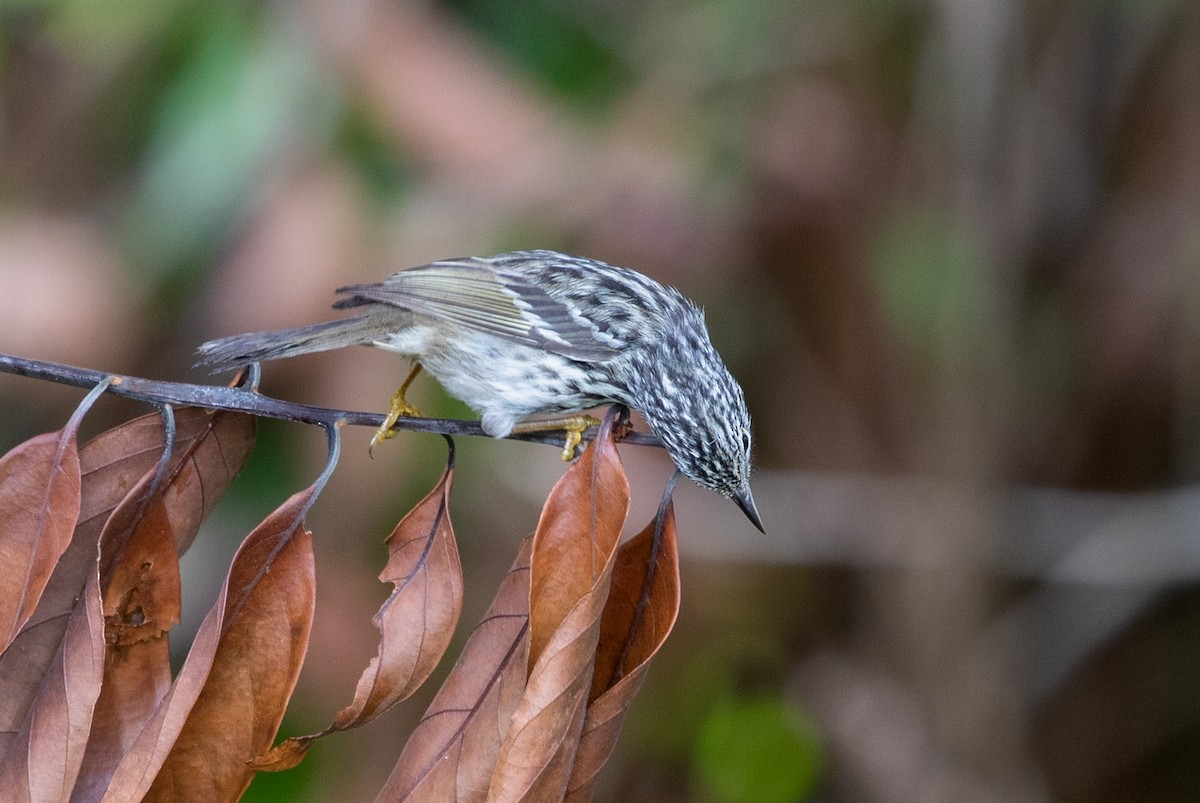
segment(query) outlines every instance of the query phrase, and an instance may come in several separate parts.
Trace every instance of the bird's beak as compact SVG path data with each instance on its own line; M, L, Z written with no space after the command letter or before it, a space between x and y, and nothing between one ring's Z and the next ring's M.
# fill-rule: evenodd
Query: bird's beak
M765 529L757 510L749 486L742 491L733 495L732 498L750 521L759 531L765 534Z

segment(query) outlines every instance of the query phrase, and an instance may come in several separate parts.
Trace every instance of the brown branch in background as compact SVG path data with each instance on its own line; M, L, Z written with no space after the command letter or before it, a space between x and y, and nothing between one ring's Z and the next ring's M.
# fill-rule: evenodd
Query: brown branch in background
M240 412L259 416L331 428L340 422L349 425L379 427L385 418L382 414L334 409L285 401L262 395L246 387L212 386L154 380L113 374L51 362L0 354L0 372L8 373L82 387L93 387L107 379L111 380L107 392L156 405L167 404ZM479 422L453 419L414 417L400 417L394 428L420 432L487 437ZM513 433L507 439L561 446L564 436L559 429L541 432ZM620 437L622 443L661 447L661 443L655 435L629 432ZM595 426L582 433L584 441L591 441L597 432Z

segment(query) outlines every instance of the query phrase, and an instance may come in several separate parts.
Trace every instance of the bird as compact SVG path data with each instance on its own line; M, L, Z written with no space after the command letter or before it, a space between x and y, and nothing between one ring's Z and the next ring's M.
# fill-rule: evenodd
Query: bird
M640 412L683 476L734 501L757 530L766 532L751 493L752 424L743 392L711 342L702 309L678 291L635 270L550 250L523 250L491 256L446 259L398 271L379 282L338 287L334 308L356 310L355 315L306 326L226 337L202 343L197 364L217 370L361 344L409 356L414 366L392 399L390 413L371 444L390 437L398 416L419 414L406 399L406 390L422 368L480 415L483 432L498 439L520 431L564 429L569 433L564 459L570 458L584 428L597 421L580 412L614 402ZM526 420L544 414L570 415L553 419Z

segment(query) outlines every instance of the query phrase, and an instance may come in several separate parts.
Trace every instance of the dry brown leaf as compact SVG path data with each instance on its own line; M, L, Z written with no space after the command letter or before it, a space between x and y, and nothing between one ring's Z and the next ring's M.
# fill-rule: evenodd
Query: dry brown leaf
M65 800L70 793L85 752L93 707L100 689L103 660L103 625L99 610L96 545L87 554L86 572L75 607L63 618L61 634L37 676L23 675L19 687L21 707L5 709L11 715L0 746L0 791L4 800ZM9 453L0 464L0 532L3 536L0 572L7 572L0 583L7 592L0 626L8 649L17 632L32 616L60 558L68 546L80 510L80 468L75 436L83 416L106 387L106 382L86 396L61 432L35 438Z
M171 686L168 632L179 620L181 603L178 554L163 495L139 487L113 512L102 536L102 555L117 550L106 562L108 573L101 580L106 647L103 684L93 717L88 747L74 792L74 800L95 800L103 793L116 767Z
M448 647L461 613L463 582L458 550L449 516L448 504L453 472L453 445L447 467L435 488L403 518L387 540L390 558L379 580L395 584L394 591L373 618L381 634L379 651L359 680L353 703L339 712L332 723L319 733L288 739L253 764L257 769L274 770L290 769L300 761L315 740L330 733L360 726L409 696L426 681Z
M58 650L30 703L29 713L17 731L11 734L0 762L0 799L7 801L66 801L69 797L85 753L93 708L100 690L104 657L103 626L98 581L93 562L93 572L81 594L80 603L70 615Z
M531 667L525 693L512 719L498 758L488 797L493 800L548 800L561 798L565 793L583 723L594 664L595 653L617 545L628 507L629 487L612 438L613 412L608 413L593 443L559 481L549 495L534 538L530 577Z
M590 697L581 738L568 787L568 801L591 800L596 777L614 749L626 713L643 682L651 660L673 628L679 610L680 592L677 543L673 505L668 501L660 514L640 533L620 547L613 570L612 584L603 615Z
M118 648L127 647L161 638L180 620L180 587L179 566L167 503L160 494L154 494L146 503L130 533L106 567L106 576L102 574L104 610L108 643ZM109 520L117 527L121 526L121 517L116 512ZM102 537L102 551L108 548L108 529Z
M311 535L303 526L303 518L316 492L315 485L291 497L246 538L235 557L220 596L202 624L179 676L114 773L104 800L233 800L245 789L254 774L248 763L270 746L295 683L307 646L316 594Z
M408 741L377 800L414 800L447 801L483 800L487 792L493 768L512 714L520 700L525 686L529 640L528 633L529 565L533 537L524 539L516 559L484 617L469 637L456 664Z
M59 650L72 612L96 561L96 544L111 512L146 474L154 470L165 446L161 417L156 413L131 420L94 438L80 449L81 499L78 521L71 542L58 561L34 613L12 644L0 657L0 750L23 723L38 687ZM162 483L178 551L186 548L200 525L244 463L253 445L255 418L241 414L186 408L175 411L176 439L171 466Z
M33 613L57 561L69 544L80 509L80 471L75 425L60 431L37 436L14 448L0 459L0 651L8 646Z
M252 415L195 408L181 408L174 411L176 432L172 463L162 485L172 526L176 536L178 553L183 554L198 530L200 523L207 517L244 464L254 445L256 420ZM83 478L83 503L80 516L80 528L89 527L97 537L112 510L145 474L156 466L164 446L162 421L156 412L130 421L96 436L79 451Z
M602 621L590 702L594 702L617 685L633 671L651 659L673 628L679 610L680 594L677 542L673 504L668 501L660 514L637 535L620 547L614 567L612 585Z
M488 801L528 801L559 800L564 796L583 726L593 657L606 588L599 588L597 593L588 593L563 621L562 626L548 646L544 659L536 664L530 674L523 698L513 715L496 764L488 794ZM607 574L601 585L607 586Z
M571 609L597 584L612 558L628 509L629 487L612 438L612 414L605 418L594 441L558 481L545 502L534 538L530 583L531 646L529 659L531 667L539 660L547 644Z

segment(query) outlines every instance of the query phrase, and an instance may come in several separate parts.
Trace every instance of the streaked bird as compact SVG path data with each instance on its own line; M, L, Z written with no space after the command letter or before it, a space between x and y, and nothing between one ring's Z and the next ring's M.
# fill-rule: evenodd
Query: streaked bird
M388 437L398 416L415 413L404 393L422 366L453 395L481 414L483 431L498 438L519 430L566 429L570 434L566 454L573 453L581 431L596 420L578 413L601 404L620 403L641 412L683 475L734 500L754 525L763 530L750 490L752 434L743 393L710 341L702 311L679 292L633 270L545 249L439 261L395 273L379 283L346 286L335 291L343 296L333 307L359 310L354 316L302 327L227 337L202 344L199 363L220 369L363 343L412 357L416 365L393 398L390 415L372 443ZM526 420L529 416L550 413L571 415L550 420Z

